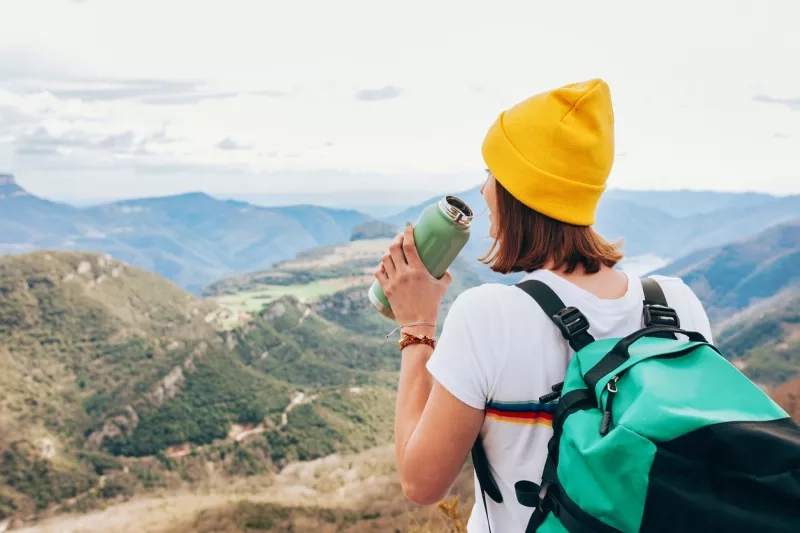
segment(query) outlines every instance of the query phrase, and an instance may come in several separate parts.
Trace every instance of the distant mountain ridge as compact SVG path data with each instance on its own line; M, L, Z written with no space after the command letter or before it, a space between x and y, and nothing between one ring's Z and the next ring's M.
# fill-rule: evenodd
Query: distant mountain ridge
M0 253L17 253L39 249L91 251L109 253L131 264L160 274L197 294L209 282L239 272L266 267L278 261L290 258L300 251L317 246L348 241L354 227L369 219L357 211L305 206L264 208L233 200L219 200L203 193L191 193L174 196L124 201L80 209L29 195L7 174L0 179Z
M684 191L668 191L648 192L608 190L599 201L594 228L603 236L613 241L623 239L625 256L655 255L674 260L693 252L754 235L772 226L796 219L800 210L800 195L782 197L762 194L748 193L744 194ZM481 215L486 205L478 187L454 194L468 204L477 214L473 222L472 237L463 252L468 259L480 258L489 248L491 242L487 239L489 222L487 215ZM440 198L432 198L426 202L416 205L386 220L400 226L406 221L415 221L425 207Z
M712 320L725 318L763 299L768 299L787 287L800 286L800 216L792 221L772 227L754 236L716 247L695 252L655 272L657 274L680 277L693 289L704 304Z
M158 273L197 295L205 285L234 275L268 268L311 248L348 242L357 226L375 219L359 211L306 205L279 207L261 207L240 201L217 199L202 193L130 200L81 208L41 199L24 191L9 174L0 174L0 253L18 253L40 249L107 252L131 264ZM795 217L800 210L800 196L777 197L763 194L678 191L653 192L609 190L600 201L595 228L610 240L624 239L626 257L651 256L671 261L690 253L743 238ZM481 214L485 205L477 187L457 194L478 213L473 224L472 237L460 257L485 281L513 282L518 276L498 276L477 261L489 248L487 216ZM400 228L407 220L415 221L423 208L439 198L432 199L381 221Z
M695 293L701 301L710 319L715 343L734 364L752 380L768 389L800 375L800 216L792 221L774 226L755 235L719 246L696 251L654 272L663 275L680 277Z
M657 191L610 189L603 195L607 198L632 202L647 207L654 208L677 218L710 213L722 209L757 205L780 198L771 194L750 192L729 192L693 190L661 190Z

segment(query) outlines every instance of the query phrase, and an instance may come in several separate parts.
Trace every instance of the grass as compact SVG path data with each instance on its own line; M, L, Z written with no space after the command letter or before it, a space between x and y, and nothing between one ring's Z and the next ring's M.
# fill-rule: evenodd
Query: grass
M264 306L286 296L291 296L303 302L310 301L325 296L333 294L352 285L355 281L352 277L327 280L320 280L305 284L283 285L265 285L259 290L242 292L235 294L220 296L212 299L218 304L234 313L245 312L249 313L261 311Z
M402 492L395 466L394 447L388 444L353 454L334 454L311 461L290 463L278 473L272 471L232 477L225 468L244 463L238 452L242 447L229 447L223 458L203 455L201 451L172 461L169 471L152 459L136 460L137 480L156 481L161 489L129 497L129 484L114 470L108 476L115 479L108 490L124 501L108 507L104 512L84 512L96 503L87 498L68 506L72 514L57 516L26 529L26 533L50 533L54 531L80 531L84 533L211 533L250 533L268 527L267 531L324 532L340 531L353 533L387 531L423 533L463 533L463 522L469 514L473 491L472 470L469 463L465 465L452 491L439 506L420 507L407 500ZM176 475L191 481L191 489L180 487L172 481ZM150 472L141 471L150 463ZM207 468L210 461L214 469Z

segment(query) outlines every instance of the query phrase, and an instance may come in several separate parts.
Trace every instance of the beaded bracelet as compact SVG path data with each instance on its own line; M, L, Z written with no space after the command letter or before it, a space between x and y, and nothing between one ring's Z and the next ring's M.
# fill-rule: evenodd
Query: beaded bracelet
M403 338L398 342L398 346L401 351L406 347L410 345L419 344L425 344L435 349L436 341L432 338L428 336L420 336L403 333Z

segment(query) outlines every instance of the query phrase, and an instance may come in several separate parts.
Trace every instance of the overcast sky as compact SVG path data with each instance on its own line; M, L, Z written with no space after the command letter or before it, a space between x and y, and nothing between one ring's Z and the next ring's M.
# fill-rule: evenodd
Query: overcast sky
M241 0L3 0L0 39L0 171L14 172L22 185L45 197L100 198L153 195L199 190L217 194L296 194L320 191L379 190L441 192L460 190L478 184L484 177L480 146L486 130L501 110L532 94L578 80L602 76L610 85L616 113L617 157L609 185L613 188L755 190L783 194L800 192L800 31L800 1L732 1L612 2L459 1Z

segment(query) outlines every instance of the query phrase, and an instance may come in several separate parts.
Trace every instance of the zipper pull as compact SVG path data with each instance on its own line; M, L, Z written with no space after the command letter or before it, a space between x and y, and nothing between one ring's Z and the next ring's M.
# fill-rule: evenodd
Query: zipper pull
M607 399L605 408L603 412L602 420L600 430L600 435L604 436L608 433L611 422L611 411L613 399L617 391L617 382L620 376L614 376L608 383L606 387L608 391Z
M551 389L552 392L540 397L539 399L539 403L548 403L560 397L562 392L563 386L563 381L552 386Z

